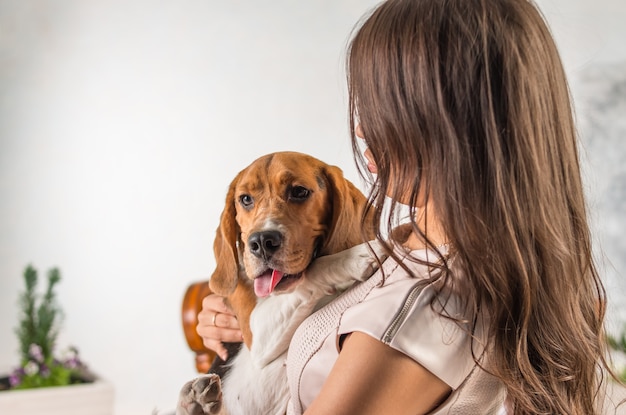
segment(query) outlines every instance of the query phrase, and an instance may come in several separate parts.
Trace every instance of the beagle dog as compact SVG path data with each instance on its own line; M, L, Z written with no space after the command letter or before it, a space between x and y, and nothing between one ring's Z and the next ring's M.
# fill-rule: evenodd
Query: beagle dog
M211 291L224 297L236 314L242 331L245 345L234 358L223 378L213 373L186 383L181 390L176 415L211 414L285 414L289 397L285 367L286 354L291 338L299 324L315 310L358 280L364 280L373 273L384 253L379 244L363 242L374 239L375 233L365 196L344 177L341 170L308 155L294 152L279 152L266 155L256 160L237 175L230 185L214 243L214 252L217 264L209 283Z

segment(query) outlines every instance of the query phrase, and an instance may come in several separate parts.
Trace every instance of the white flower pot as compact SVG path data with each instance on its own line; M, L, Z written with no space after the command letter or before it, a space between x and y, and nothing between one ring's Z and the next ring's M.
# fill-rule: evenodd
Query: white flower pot
M73 385L37 388L33 389L0 391L0 414L7 415L113 415L114 389L112 384L103 380L97 379L93 382Z

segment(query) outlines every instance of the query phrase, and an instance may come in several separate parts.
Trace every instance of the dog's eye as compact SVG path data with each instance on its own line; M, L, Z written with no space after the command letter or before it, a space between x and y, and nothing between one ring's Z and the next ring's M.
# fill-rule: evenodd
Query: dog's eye
M249 207L252 206L253 202L253 198L249 195L247 194L243 194L245 195L241 195L239 198L240 203L245 207Z
M291 189L289 197L290 195L290 200L297 201L303 201L307 199L310 195L310 191L306 188L301 186L295 186Z

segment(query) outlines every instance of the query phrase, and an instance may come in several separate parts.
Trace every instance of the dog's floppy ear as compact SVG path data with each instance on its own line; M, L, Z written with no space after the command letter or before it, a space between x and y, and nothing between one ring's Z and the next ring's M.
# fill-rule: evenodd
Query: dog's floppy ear
M367 200L363 193L344 177L341 169L335 166L327 166L323 169L326 180L330 184L329 193L332 200L332 210L331 221L328 234L320 253L325 254L334 253L351 247L364 242L363 237L365 236L366 240L374 239L375 235L373 229L373 225L366 224L364 234L361 221L364 210L367 204ZM368 218L367 223L372 221Z
M236 219L235 196L235 189L241 175L241 172L231 183L228 190L224 209L221 215L219 224L214 242L214 253L216 261L216 268L209 280L209 284L211 291L222 296L229 296L236 288L238 279L239 263L237 248L237 240L239 232L239 228Z

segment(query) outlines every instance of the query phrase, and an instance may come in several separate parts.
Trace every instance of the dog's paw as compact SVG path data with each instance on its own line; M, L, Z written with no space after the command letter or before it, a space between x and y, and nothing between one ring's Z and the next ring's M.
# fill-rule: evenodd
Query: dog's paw
M379 269L379 262L381 263L386 259L387 255L386 251L379 241L375 240L366 243L360 244L345 251L344 263L346 268L354 273L352 277L360 281L366 280L374 274Z
M362 281L367 280L379 268L379 261L382 262L386 257L386 252L383 246L376 240L361 244L337 253L317 258L309 267L306 272L309 277L314 281L329 284L340 291L350 286L355 280Z
M221 381L218 375L210 374L195 379L186 383L181 390L177 407L176 415L217 415L222 414L222 400Z

